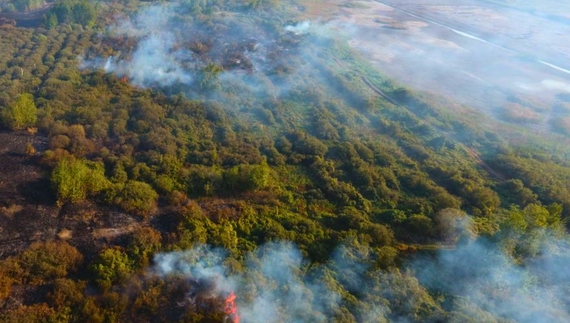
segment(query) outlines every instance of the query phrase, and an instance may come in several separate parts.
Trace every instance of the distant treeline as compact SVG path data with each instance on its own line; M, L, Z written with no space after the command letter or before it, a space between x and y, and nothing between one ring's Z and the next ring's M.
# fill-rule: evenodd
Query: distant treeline
M92 26L95 22L97 18L97 12L94 6L88 0L64 0L60 1L56 1L48 13L45 14L44 19L45 26L49 28L54 28L61 23L72 23L79 24L83 26Z

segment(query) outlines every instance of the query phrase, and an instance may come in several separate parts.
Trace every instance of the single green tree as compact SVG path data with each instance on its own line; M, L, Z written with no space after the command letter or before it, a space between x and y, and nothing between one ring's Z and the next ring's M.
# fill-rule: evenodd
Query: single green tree
M35 104L33 96L28 93L20 95L16 101L1 111L1 115L2 123L11 129L15 130L25 128L23 127L32 126L36 123L37 119L37 108Z
M101 191L109 186L109 181L105 178L103 166L96 163L69 157L59 161L52 173L51 181L57 193L58 200L58 204L68 203L75 203L83 200Z
M46 16L44 18L44 23L47 28L51 30L51 29L55 29L58 26L59 22L56 14L52 12L53 13L50 13Z
M158 195L150 185L146 183L138 181L132 181L132 180L125 183L125 185L120 188L114 197L114 203L118 205L126 211L138 215L145 216L152 212L156 207Z
M113 285L124 281L132 273L133 267L133 263L126 253L119 249L113 248L109 248L100 252L98 258L91 267L94 274L96 283L98 284L100 288L106 291Z
M97 13L93 5L86 1L82 1L73 5L71 12L73 22L89 27L93 26L97 17Z

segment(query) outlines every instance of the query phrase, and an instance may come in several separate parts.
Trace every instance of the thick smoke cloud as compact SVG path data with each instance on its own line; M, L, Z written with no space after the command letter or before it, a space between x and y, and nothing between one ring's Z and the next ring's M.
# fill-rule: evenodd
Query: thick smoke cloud
M190 280L207 280L215 283L211 290L212 296L224 297L232 290L238 295L238 307L242 322L327 322L337 315L340 307L350 306L340 295L340 291L349 292L360 297L361 301L352 304L358 322L410 322L420 307L438 307L424 299L427 292L446 296L446 312L436 309L430 314L424 314L424 318L436 321L458 319L470 312L474 319L488 317L526 323L545 323L570 321L569 298L570 275L567 271L570 265L570 249L567 243L560 240L550 239L544 244L540 255L521 264L516 262L503 252L500 244L479 239L464 241L453 250L441 250L433 257L416 258L409 262L403 272L396 270L387 271L373 270L370 264L373 256L366 247L340 246L333 254L329 262L321 265L309 264L291 243L268 243L248 255L242 272L234 273L226 264L227 253L220 249L199 246L189 251L159 254L155 258L155 272L161 275L183 274Z
M516 103L539 114L541 119L530 118L526 121L542 128L550 126L552 107L558 104L557 94L568 92L569 75L568 54L568 15L570 9L568 5L552 1L474 1L470 0L450 1L409 1L381 0L377 1L362 1L350 8L339 8L338 12L330 16L332 20L351 22L357 32L351 34L349 42L353 48L360 51L375 64L382 73L399 82L404 86L445 96L508 122L522 122L508 117L508 104Z
M520 265L505 254L498 245L480 239L460 245L457 249L450 251L441 251L435 259L416 260L412 266L420 282L429 289L451 295L455 295L456 299L452 307L453 311L462 311L471 304L491 314L495 317L525 323L549 323L570 321L570 312L568 306L570 277L567 273L570 263L570 248L566 241L552 240L544 243L541 255Z
M142 11L135 16L133 20L127 19L122 21L117 25L110 27L109 31L112 37L134 37L137 41L136 47L130 58L116 57L110 57L106 59L99 58L88 60L81 59L81 68L98 68L110 73L114 73L121 77L127 77L135 86L146 87L154 86L167 87L177 84L189 84L193 78L190 72L182 66L183 58L191 57L187 51L174 49L177 42L176 36L169 27L174 13L174 8L167 6L153 6Z
M154 260L156 264L154 269L158 275L181 274L185 275L192 280L213 282L212 296L225 297L233 290L238 296L239 314L243 322L259 323L270 322L326 322L328 317L332 316L332 310L340 305L338 295L331 291L318 277L303 273L305 263L298 249L287 243L273 243L262 246L255 252L250 254L246 261L246 268L242 274L230 274L230 269L224 264L227 254L223 250L200 246L188 251L163 254L158 254Z
M183 13L188 9L180 4L151 5L128 18L122 18L114 25L109 27L104 40L115 52L111 57L105 57L87 52L84 57L80 57L80 68L85 69L99 69L126 79L136 86L146 88L160 88L169 92L183 92L188 97L201 98L205 96L211 99L235 103L246 97L277 97L288 93L293 88L313 88L313 82L327 85L330 81L318 71L321 62L315 63L315 53L310 46L299 45L304 41L316 44L324 38L334 37L352 32L351 25L344 22L325 23L308 21L268 24L265 18L253 14L238 12L228 15L218 12L211 13L208 22L200 21L195 15ZM223 68L213 77L204 72L211 63Z

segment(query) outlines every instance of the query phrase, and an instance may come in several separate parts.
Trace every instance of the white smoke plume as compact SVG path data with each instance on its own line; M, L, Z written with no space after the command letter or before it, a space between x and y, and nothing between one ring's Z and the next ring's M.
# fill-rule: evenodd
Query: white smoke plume
M570 264L570 247L567 242L553 239L544 242L540 255L521 264L505 254L497 244L480 239L463 243L454 250L440 251L435 259L425 259L414 261L413 267L420 282L428 289L453 296L455 301L451 308L455 313L460 312L473 305L497 318L522 323L549 323L570 321L569 298L570 275L566 274Z
M117 25L109 27L109 33L115 37L133 37L138 39L136 47L130 58L112 57L105 59L98 58L87 60L80 58L80 68L89 68L102 69L108 73L114 73L120 77L127 77L135 86L146 87L156 86L163 87L168 87L178 83L189 84L193 80L191 73L183 67L179 57L184 55L183 51L174 49L177 39L168 27L173 14L173 8L168 6L153 6L138 13L133 20L128 19L122 21Z
M116 25L109 27L106 37L110 39L119 39L130 38L135 39L136 45L133 51L128 55L120 53L115 56L106 58L97 57L86 59L80 56L80 68L101 69L108 73L113 73L120 77L127 77L132 84L141 87L154 87L167 88L180 84L188 86L196 79L197 73L210 62L208 58L200 57L201 53L194 53L186 47L194 41L203 41L203 35L210 32L205 27L191 21L180 21L177 16L182 8L178 5L153 5L139 12L130 19L126 18L119 21ZM268 46L275 45L275 39L267 39L263 32L257 34L250 30L251 26L241 26L234 21L223 21L228 25L233 26L233 30L208 35L211 49L215 54L228 52L229 45L242 46L242 42L248 42L247 49L240 49L248 64L238 57L217 57L215 63L220 64L229 60L239 68L255 71L261 71L268 70ZM234 73L230 70L223 70L221 77L227 80L237 79L243 81L240 73ZM257 31L262 31L263 27L257 26ZM251 84L254 89L259 84ZM225 43L220 39L227 39Z
M366 247L341 246L334 252L330 261L320 265L308 263L290 242L270 243L247 255L243 272L233 273L225 263L228 254L222 250L199 246L189 251L159 254L155 258L154 271L162 276L184 275L191 281L209 281L214 283L213 296L224 297L231 291L235 291L241 321L249 323L276 322L328 322L340 313L340 307L351 307L357 322L411 322L417 319L418 311L423 311L422 317L428 321L456 320L471 314L473 319L492 318L499 320L528 323L570 322L570 289L570 275L567 270L570 265L570 248L566 242L551 239L544 243L541 255L522 264L517 263L501 250L500 244L480 240L464 240L455 250L441 250L435 256L412 260L403 271L395 269L389 271L371 270L373 255ZM359 296L359 301L350 305L341 296L340 291ZM428 291L434 295L444 295L445 300L441 306L428 296Z
M325 84L329 82L328 77L320 75L313 53L299 45L302 41L313 42L323 38L335 37L350 30L349 24L340 22L326 23L307 21L279 26L267 26L262 18L240 12L232 15L211 14L212 23L197 22L192 15L184 15L184 6L175 4L151 5L129 18L123 18L114 25L109 27L105 38L116 53L110 57L94 57L92 53L80 58L80 69L100 69L128 79L130 83L143 88L153 87L184 92L189 97L200 97L204 94L221 101L237 93L254 93L256 98L265 96L275 97L288 92L293 88L311 88L313 84L304 84L309 80ZM202 72L211 62L224 68L217 77L221 86L204 86ZM125 40L131 41L133 48L124 45ZM240 97L231 97L232 102L239 101ZM303 75L311 73L310 77Z
M261 247L255 252L248 255L246 262L246 268L243 273L231 274L228 267L224 265L227 253L220 249L213 249L206 246L199 246L189 251L159 254L154 259L155 264L154 271L163 277L172 274L187 276L191 280L212 282L214 286L211 292L218 297L224 297L233 290L238 296L238 301L239 314L243 322L257 323L274 322L326 322L331 315L334 308L338 307L339 301L338 295L330 290L318 277L304 273L306 265L298 249L288 243L271 243Z
M309 21L303 21L293 25L286 25L284 29L297 35L305 34L309 32L313 26L313 24Z

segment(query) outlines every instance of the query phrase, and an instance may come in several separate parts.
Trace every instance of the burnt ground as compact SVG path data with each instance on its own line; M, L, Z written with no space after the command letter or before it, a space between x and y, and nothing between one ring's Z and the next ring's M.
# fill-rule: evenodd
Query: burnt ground
M66 240L77 248L85 255L93 254L102 247L111 242L116 242L142 225L140 221L126 214L113 209L87 202L82 204L58 207L49 180L49 169L39 163L40 153L47 148L47 138L40 135L34 135L24 132L0 132L0 259L13 255L25 249L33 242L60 239ZM37 151L33 156L26 153L26 147L28 143L32 144Z

